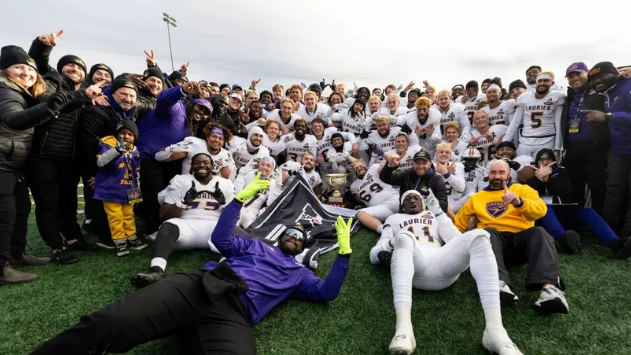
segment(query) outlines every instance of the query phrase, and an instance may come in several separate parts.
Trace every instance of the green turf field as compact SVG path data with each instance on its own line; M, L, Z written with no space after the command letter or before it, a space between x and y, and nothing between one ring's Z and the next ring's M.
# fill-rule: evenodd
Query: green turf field
M520 298L518 304L503 311L504 324L513 340L525 354L631 354L631 262L609 259L609 250L597 245L590 237L581 256L560 255L561 269L568 287L570 314L565 316L542 317L532 307L537 295L523 290L524 267L516 269L513 274L516 292ZM313 304L291 300L276 309L254 328L260 354L314 355L351 354L385 354L394 331L394 315L389 270L369 264L368 253L377 238L376 234L363 230L352 237L353 254L347 280L338 299L328 304ZM147 249L124 258L117 258L112 250L78 253L80 261L74 265L64 266L51 265L24 269L38 274L41 279L29 284L0 287L0 355L28 354L36 345L75 323L82 314L89 313L132 291L129 279L131 275L148 267L151 252ZM441 292L414 292L413 317L418 354L485 354L481 341L484 323L474 281L468 271L454 286ZM173 273L201 266L210 258L218 259L207 251L176 252L169 261L168 273ZM139 346L130 354L178 354L175 340L170 339ZM28 251L37 255L47 255L47 249L38 234L32 214L30 222ZM335 257L335 252L322 256L317 276L325 277Z

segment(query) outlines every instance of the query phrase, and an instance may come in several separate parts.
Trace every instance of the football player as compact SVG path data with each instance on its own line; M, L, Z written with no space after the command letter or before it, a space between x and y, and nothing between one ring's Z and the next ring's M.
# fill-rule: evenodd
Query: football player
M500 139L506 131L506 126L501 124L490 126L488 114L484 110L480 110L474 113L474 123L475 127L471 130L469 145L479 150L481 154L483 167L484 165L495 156L496 146L500 141Z
M477 284L486 322L482 340L483 346L491 352L503 355L518 355L522 354L509 337L503 326L501 316L499 279L489 233L479 228L462 234L442 211L438 201L431 192L425 202L419 191L409 190L402 195L401 202L404 213L397 213L387 219L377 245L370 252L371 263L391 264L391 272L396 320L396 332L388 348L391 354L414 354L416 345L411 318L412 288L430 291L442 290L452 285L466 269L470 268L471 273Z
M395 139L395 148L388 151L383 154L383 159L388 162L392 156L396 156L400 157L399 164L396 170L405 170L411 168L413 165L413 159L414 155L422 149L418 144L412 145L409 144L409 136L404 133L399 133Z
M254 160L256 161L265 156L269 156L269 150L263 145L264 131L259 127L254 127L249 131L247 140L244 142L231 148L230 150L237 168L238 169L249 164L249 162Z
M408 140L411 145L418 145L419 141L417 135L412 134L412 129L408 126L404 124L402 128L397 126L391 127L389 117L384 115L376 119L376 130L372 131L367 136L365 131L360 136L363 140L359 147L363 150L370 150L373 152L368 165L371 166L376 163L383 163L382 155L389 150L395 148L395 144L396 138L399 134L403 133L408 135Z
M164 271L167 264L167 259L174 250L208 249L210 236L215 228L223 207L232 200L235 194L233 183L226 179L212 174L212 159L208 153L199 153L192 158L192 174L177 175L170 181L169 186L158 195L158 199L163 203L160 212L160 218L166 220L160 227L153 246L151 266L147 273L139 273L132 277L132 284L139 288L158 281L165 277ZM211 244L212 250L217 251Z
M263 157L258 164L257 168L244 175L239 175L235 181L235 191L237 194L242 191L244 187L254 180L259 175L259 180L270 180L270 185L274 186L274 170L276 166L274 159L271 157ZM256 219L266 205L268 199L269 187L260 191L253 197L245 201L242 208L238 225L244 228L248 228Z
M512 119L515 111L515 100L500 100L501 94L502 94L501 89L497 84L491 84L486 91L486 99L488 104L481 109L486 112L489 117L490 125L502 124L503 125L508 125Z
M562 113L566 95L559 91L552 91L551 88L554 84L554 72L543 72L538 76L536 91L523 93L517 100L515 114L505 135L502 140L514 141L519 125L523 124L523 130L518 139L517 156L528 155L534 158L540 149L549 148L558 153L562 146L562 138L561 125Z
M357 178L351 185L350 189L355 199L368 207L360 209L357 213L357 219L366 227L379 233L382 231L382 223L389 216L398 211L399 207L398 198L399 194L399 190L391 185L385 183L378 177L381 170L381 164L375 164L368 168L364 162L358 159L352 165L355 174Z
M397 121L397 125L404 127L404 125L409 126L419 138L419 145L432 156L434 155L436 146L440 141L442 137L440 130L441 113L436 110L431 108L432 104L431 100L425 97L420 97L415 104L416 111L412 111L405 115L398 118Z
M307 120L300 118L295 120L294 125L294 132L283 137L286 147L287 161L292 161L297 162L301 160L305 152L310 152L315 156L317 152L317 139L314 135L308 134Z
M230 142L232 138L232 133L217 123L211 122L203 129L206 136L206 140L194 137L187 137L182 141L165 148L155 154L155 160L167 162L182 159L182 174L190 174L192 157L200 153L209 153L213 162L213 167L212 174L219 175L232 181L235 177L237 170L231 154L224 147L226 142Z
M461 134L464 139L468 139L471 126L463 104L451 102L451 92L448 90L441 90L438 94L437 99L437 103L432 106L435 109L441 113L441 122L440 120L441 133L445 134L445 130L449 124L459 124Z

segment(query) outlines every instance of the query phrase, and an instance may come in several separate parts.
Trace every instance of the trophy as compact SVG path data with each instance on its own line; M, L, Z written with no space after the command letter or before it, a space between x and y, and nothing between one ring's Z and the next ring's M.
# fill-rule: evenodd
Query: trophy
M348 181L347 174L337 173L327 174L326 177L327 184L333 188L333 192L328 198L327 204L340 207L345 207L346 203L344 200L344 196L340 193L340 188L346 186Z

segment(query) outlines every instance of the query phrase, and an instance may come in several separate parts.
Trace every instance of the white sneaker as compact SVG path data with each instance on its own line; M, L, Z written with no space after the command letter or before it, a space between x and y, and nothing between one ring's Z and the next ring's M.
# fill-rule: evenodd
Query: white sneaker
M416 345L415 337L414 336L413 329L411 326L397 330L389 346L389 350L391 355L410 355L414 353Z
M569 308L567 300L564 293L555 286L548 286L543 288L540 294L538 299L535 303L535 306L541 309L544 313L548 314L561 313L565 314L569 313Z
M154 233L144 236L148 239L152 241L155 241L156 237L157 237L158 231L154 232Z
M506 307L511 305L520 299L514 294L510 288L504 281L500 281L500 299L501 307Z
M491 331L486 328L483 335L482 343L483 347L493 354L506 355L524 355L513 342L512 342L504 328L499 329Z

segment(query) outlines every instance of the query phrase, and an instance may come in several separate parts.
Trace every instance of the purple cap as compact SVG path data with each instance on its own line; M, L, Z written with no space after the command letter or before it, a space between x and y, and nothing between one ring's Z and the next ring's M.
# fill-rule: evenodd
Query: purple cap
M579 72L583 71L587 72L589 70L585 63L581 62L576 62L574 63L573 63L567 68L565 77L567 77L570 73L575 72Z
M209 101L205 99L195 99L193 102L198 105L205 107L209 110L209 114L212 114L213 110L213 108Z

